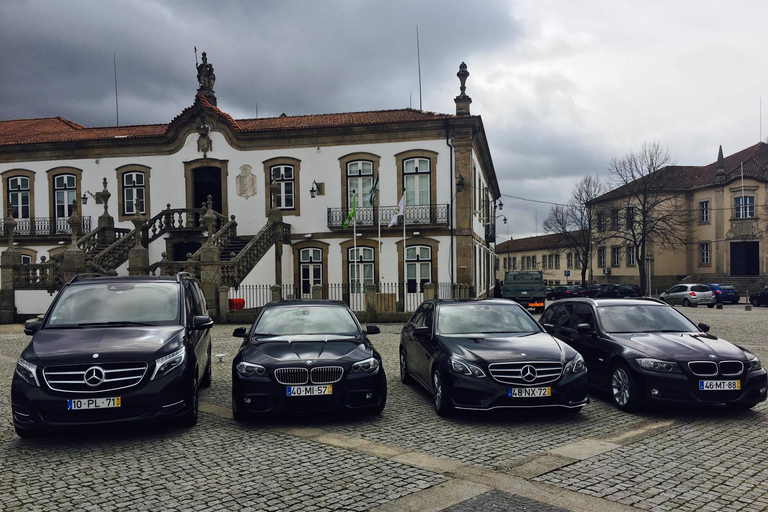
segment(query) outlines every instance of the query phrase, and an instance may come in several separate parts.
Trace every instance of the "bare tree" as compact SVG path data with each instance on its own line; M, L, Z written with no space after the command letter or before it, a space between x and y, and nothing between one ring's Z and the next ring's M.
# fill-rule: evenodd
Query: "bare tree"
M637 152L631 151L622 157L614 157L610 162L609 171L617 187L604 196L609 202L593 206L597 208L621 208L623 220L618 226L611 226L611 234L625 246L632 247L640 276L640 285L644 295L650 292L647 281L646 259L650 241L661 250L685 243L686 235L685 225L689 220L690 214L682 197L680 184L676 183L675 168L669 151L658 142L644 143Z
M607 233L595 229L596 215L588 205L593 200L602 195L605 189L597 176L587 175L576 186L569 201L566 205L553 206L548 217L544 223L544 227L547 231L561 235L567 246L576 252L577 261L581 268L581 284L586 286L589 263L596 248L606 237Z

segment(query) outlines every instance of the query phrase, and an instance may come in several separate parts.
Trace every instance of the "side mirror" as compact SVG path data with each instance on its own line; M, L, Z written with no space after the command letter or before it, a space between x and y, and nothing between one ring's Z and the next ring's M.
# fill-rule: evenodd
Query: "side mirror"
M577 332L581 334L589 334L593 332L594 331L591 325L586 323L582 323L577 325Z
M379 327L374 325L368 325L365 330L365 333L370 335L374 334L378 334L381 332Z
M42 323L38 321L33 321L35 322L30 322L26 323L24 329L24 333L27 335L32 335L37 332L40 328L42 324Z
M208 316L195 316L193 319L193 330L204 330L213 327L214 321Z
M552 335L555 331L554 326L553 324L544 323L543 326L546 332Z
M702 322L698 324L698 328L703 332L705 333L709 332L710 328L710 325L706 323Z
M247 335L247 329L244 327L239 327L234 330L232 336L234 337L241 338L245 338Z
M413 332L414 336L425 336L429 335L429 327L425 326L421 326L417 327L414 327Z

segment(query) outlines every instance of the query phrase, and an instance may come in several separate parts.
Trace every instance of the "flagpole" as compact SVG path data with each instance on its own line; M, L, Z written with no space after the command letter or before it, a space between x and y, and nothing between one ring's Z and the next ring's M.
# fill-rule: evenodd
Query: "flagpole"
M743 162L741 162L741 218L745 218L746 214L746 210L744 200L744 185L743 166Z
M404 277L403 286L403 311L406 311L407 280L407 257L406 234L406 206L407 200L405 196L406 195L405 186L405 177L403 183L404 186L403 191L403 209L402 213L403 217L403 260L404 264L403 271L404 269L403 279Z
M380 263L382 251L381 242L382 244L381 237L381 221L380 198L380 193L379 195L379 202L377 215L378 217L378 248L379 252L378 257L379 264L381 267L381 261ZM380 274L380 285L382 281L381 271ZM376 210L376 206L374 204L374 210ZM378 181L378 175L377 178Z
M359 256L357 248L356 237L356 211L353 220L353 242L355 262L355 269L356 277L358 284L358 294L359 292L360 275L359 272ZM353 209L355 209L355 197L353 197ZM353 190L353 195L357 192Z

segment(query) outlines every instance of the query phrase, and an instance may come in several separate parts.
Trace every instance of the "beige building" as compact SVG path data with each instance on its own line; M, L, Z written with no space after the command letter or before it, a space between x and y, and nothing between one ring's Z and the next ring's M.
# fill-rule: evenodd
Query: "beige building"
M662 192L670 194L684 205L679 214L687 216L680 224L682 244L667 246L652 242L648 246L648 261L651 277L651 292L661 291L681 280L708 282L726 281L735 284L743 291L756 288L768 271L768 255L766 244L766 191L768 187L768 145L762 142L724 158L721 147L716 162L705 166L667 166L656 172L664 173L658 182L663 185ZM632 246L616 237L599 246L592 261L592 273L599 283L639 282L638 262ZM603 195L591 204L598 209L596 230L603 231L626 229L626 196L622 195L621 188Z
M581 284L581 265L577 249L570 247L567 238L557 233L539 236L509 240L496 246L497 270L497 279L502 280L507 271L534 270L541 270L548 285ZM588 273L587 278L592 278Z

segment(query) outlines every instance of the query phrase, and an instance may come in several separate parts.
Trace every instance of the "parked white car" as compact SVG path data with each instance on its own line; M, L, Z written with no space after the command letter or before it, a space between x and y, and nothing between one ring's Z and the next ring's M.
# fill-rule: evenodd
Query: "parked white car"
M716 303L716 299L712 291L707 285L701 284L679 284L660 294L659 298L669 304L679 304L685 307L694 307L698 305L706 305L712 309Z

